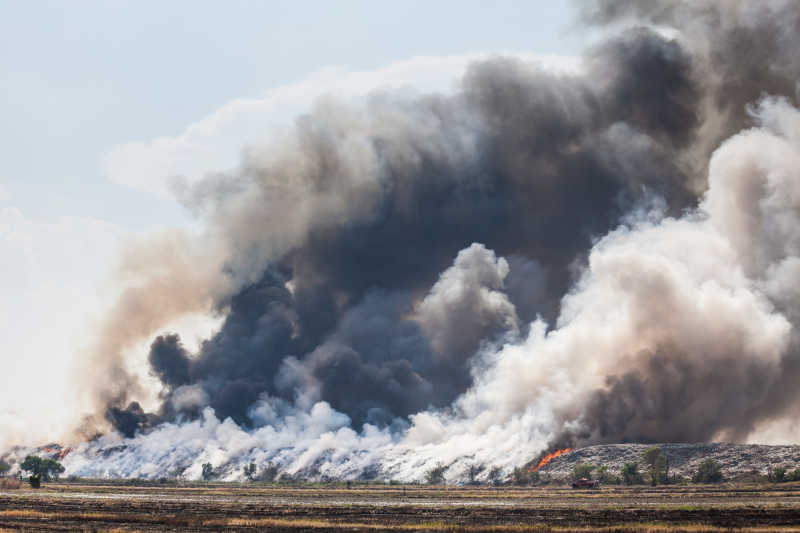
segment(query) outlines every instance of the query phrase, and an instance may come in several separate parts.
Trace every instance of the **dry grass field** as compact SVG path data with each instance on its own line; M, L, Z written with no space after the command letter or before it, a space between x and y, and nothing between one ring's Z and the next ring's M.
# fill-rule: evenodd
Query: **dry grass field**
M473 532L560 531L650 532L787 531L800 532L800 486L795 484L640 487L605 487L598 490L575 491L561 487L519 488L392 486L278 486L237 485L135 486L119 484L53 484L36 491L25 487L0 492L0 531L302 531L306 532L383 531L469 531Z

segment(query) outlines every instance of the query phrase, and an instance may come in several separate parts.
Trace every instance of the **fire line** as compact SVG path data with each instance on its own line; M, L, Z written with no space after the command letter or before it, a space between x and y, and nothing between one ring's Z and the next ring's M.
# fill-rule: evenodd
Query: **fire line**
M538 471L548 463L554 458L566 453L572 451L572 448L567 448L563 449L558 449L554 451L547 454L541 459L536 467L529 470L530 471Z

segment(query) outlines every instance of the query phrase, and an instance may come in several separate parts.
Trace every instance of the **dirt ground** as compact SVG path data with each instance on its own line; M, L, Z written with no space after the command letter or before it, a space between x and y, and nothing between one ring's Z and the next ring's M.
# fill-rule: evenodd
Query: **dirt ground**
M337 531L632 531L800 531L800 484L752 486L604 487L598 490L574 490L558 487L517 488L431 487L386 485L356 486L250 486L246 485L128 486L117 484L49 484L39 490L25 488L0 492L0 531Z

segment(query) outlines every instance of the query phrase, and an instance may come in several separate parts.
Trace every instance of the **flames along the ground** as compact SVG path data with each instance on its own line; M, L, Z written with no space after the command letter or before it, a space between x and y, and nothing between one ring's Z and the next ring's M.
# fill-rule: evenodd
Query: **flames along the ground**
M562 449L558 449L545 455L538 463L535 467L532 466L529 470L529 472L538 471L551 461L553 459L559 456L572 451L572 448L566 448Z

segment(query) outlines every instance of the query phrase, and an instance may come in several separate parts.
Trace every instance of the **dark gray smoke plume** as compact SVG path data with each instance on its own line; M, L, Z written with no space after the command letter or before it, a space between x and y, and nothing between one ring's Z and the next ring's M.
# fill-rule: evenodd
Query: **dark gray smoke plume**
M209 406L217 417L253 430L280 419L289 406L323 405L347 416L352 428L408 428L408 442L442 442L459 432L483 432L514 419L552 444L629 441L702 441L717 438L744 439L760 425L797 407L794 379L798 369L795 301L786 296L800 247L793 193L800 186L786 162L799 130L793 128L800 62L794 52L800 35L800 12L793 3L599 1L589 5L582 16L591 24L635 23L588 52L580 75L558 75L512 59L499 58L472 65L454 96L376 94L360 107L325 100L298 121L291 136L277 145L249 151L237 173L215 176L179 191L185 204L208 221L207 239L222 258L203 292L225 318L220 330L191 354L176 335L160 336L151 345L148 362L163 386L160 412L149 414L117 388L105 413L109 423L129 437L166 423L200 420ZM756 129L720 142L755 124Z
M534 262L548 282L538 301L522 301L524 324L539 314L555 317L558 300L570 283L568 267L591 243L591 238L606 233L645 192L661 194L676 213L695 202L685 186L688 179L673 163L676 150L688 143L697 124L692 104L698 100L688 57L678 44L641 28L597 49L591 57L590 72L603 72L603 84L589 84L591 79L558 77L507 59L475 65L464 79L464 90L453 98L426 97L410 101L376 103L366 120L380 122L383 114L410 113L436 122L430 138L419 138L412 123L381 131L343 131L322 112L304 117L297 126L304 164L311 167L307 194L323 196L338 188L349 188L368 213L312 228L302 243L272 261L260 278L223 303L230 310L220 333L206 343L194 359L182 352L174 336L154 342L149 359L156 375L169 387L198 383L205 389L217 414L247 425L247 410L263 392L291 399L299 386L291 369L319 382L319 396L360 424L373 415L385 420L407 416L431 406L445 407L471 385L470 357L506 325L489 318L462 331L475 310L467 306L462 317L448 310L440 328L456 327L432 346L422 320L404 318L460 250L478 241L500 254ZM364 144L376 160L379 190L368 198L358 198L375 178L350 174L350 143ZM225 178L246 186L273 187L279 169L252 162L241 175ZM252 206L252 232L271 218L267 208ZM210 202L215 213L224 210L229 197L199 197L196 202Z

